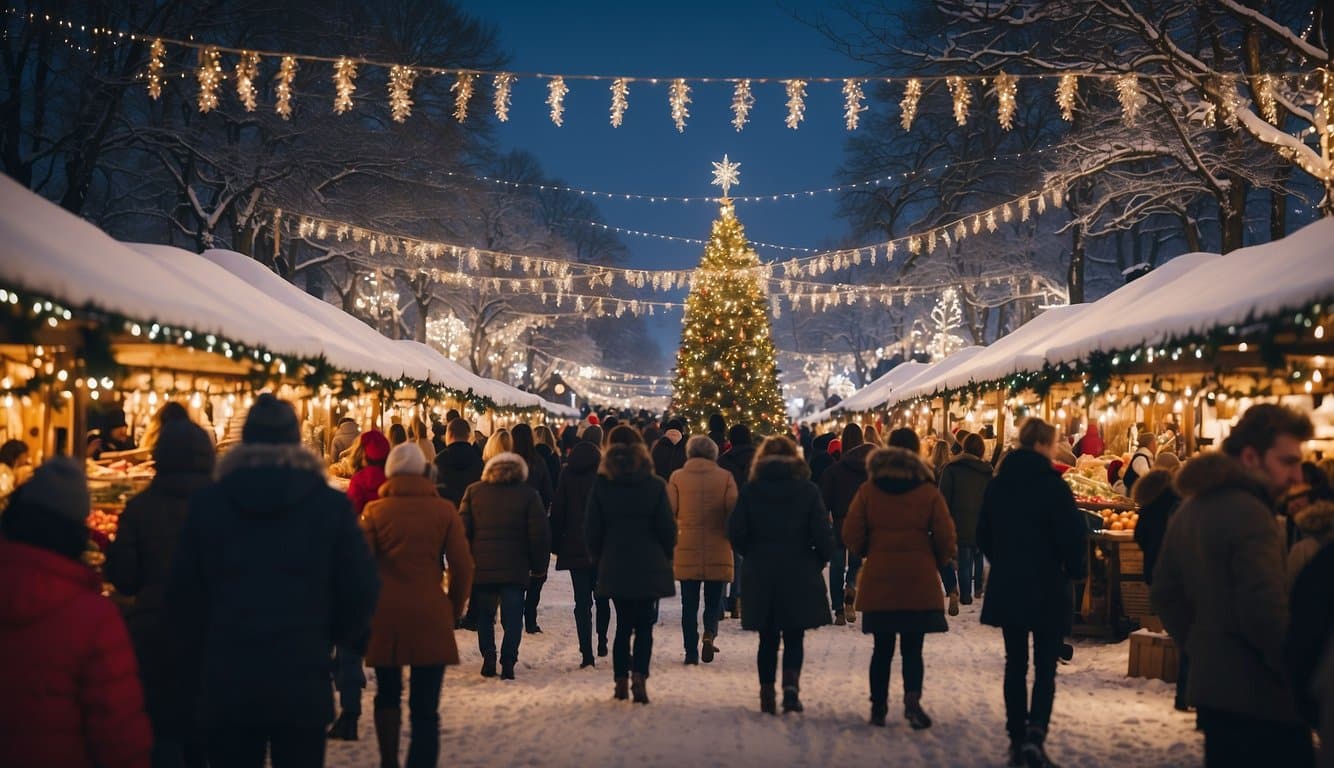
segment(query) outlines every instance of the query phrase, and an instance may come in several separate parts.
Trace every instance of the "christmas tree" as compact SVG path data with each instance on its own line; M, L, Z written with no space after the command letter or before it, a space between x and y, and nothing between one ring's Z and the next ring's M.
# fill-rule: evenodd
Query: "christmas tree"
M682 338L677 360L671 412L684 418L692 431L705 432L709 415L720 412L729 424L744 423L759 435L785 432L786 412L779 387L766 293L762 285L762 269L757 255L749 245L726 190L736 181L736 164L728 163L725 156L722 164L715 163L715 183L724 188L719 218L714 221L711 236L693 280L684 315Z
M933 331L928 346L928 351L933 361L940 360L965 346L965 340L953 332L963 326L962 310L955 288L946 288L929 314Z

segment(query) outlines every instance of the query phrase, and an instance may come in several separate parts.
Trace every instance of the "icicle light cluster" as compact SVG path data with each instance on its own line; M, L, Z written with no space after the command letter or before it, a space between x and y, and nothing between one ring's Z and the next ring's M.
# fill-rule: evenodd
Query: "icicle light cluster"
M290 56L284 56L281 61L279 71L275 79L275 93L276 97L275 112L285 120L290 119L292 111L291 103L292 91L292 86L298 66L296 59Z
M751 91L751 81L746 78L737 82L734 91L732 105L733 118L732 124L738 132L742 130L748 120L749 113L754 103L754 98Z
M620 127L623 122L623 116L628 106L628 80L624 78L617 78L610 87L611 95L610 122L613 127Z
M1258 77L1256 81L1255 91L1262 116L1267 122L1276 123L1278 119L1277 100L1275 78L1271 75L1266 74Z
M459 123L467 119L468 106L473 96L476 73L470 72L460 72L451 86L451 90L455 95L453 116Z
M689 93L690 89L684 78L677 78L669 87L669 98L671 117L678 132L684 132L686 120L690 115L687 106L691 101Z
M1013 128L1015 114L1017 106L1017 80L1012 76L1002 71L995 79L995 86L997 97L997 119L1001 128L1008 131Z
M563 125L564 99L569 90L562 77L555 77L548 83L548 97L546 102L550 109L550 117L553 123L559 127Z
M150 46L150 55L146 74L148 93L153 100L160 98L163 81L163 71L165 67L166 49L161 39L155 39Z
M254 52L243 51L235 67L236 90L238 99L248 113L256 110L256 88L254 82L258 75L260 59L259 54Z
M1139 108L1139 88L1137 75L1132 72L1116 77L1115 84L1117 93L1122 109L1123 121L1125 125L1131 126L1135 124Z
M501 122L507 122L509 118L509 111L511 100L511 91L515 78L514 74L502 73L495 76L493 82L494 91L493 98L493 106L497 119Z
M215 48L200 49L197 76L199 87L198 106L201 113L207 113L219 106L218 92L223 75L220 52Z
M1056 90L1055 98L1063 119L1067 122L1072 122L1074 117L1074 110L1077 93L1077 76L1073 74L1065 74L1060 77Z
M918 103L922 93L922 85L919 79L914 78L907 81L905 85L903 98L900 103L901 116L900 123L905 132L910 131L918 109Z
M411 97L412 89L417 75L416 71L408 67L397 65L390 69L388 81L388 87L391 115L395 122L403 123L411 114L411 108L414 102Z
M946 80L953 99L953 112L957 125L964 126L967 122L968 112L972 96L968 82L959 76L951 76Z
M333 108L335 113L342 114L351 109L353 105L352 95L356 89L354 82L357 73L355 63L346 57L341 57L334 66L333 80L335 91L335 96Z
M806 81L802 80L789 80L785 81L787 100L786 104L788 112L785 122L786 126L794 130L798 128L804 117Z
M847 130L851 131L859 128L860 114L868 109L864 103L865 98L861 82L853 79L844 80L843 91L845 102L845 121Z

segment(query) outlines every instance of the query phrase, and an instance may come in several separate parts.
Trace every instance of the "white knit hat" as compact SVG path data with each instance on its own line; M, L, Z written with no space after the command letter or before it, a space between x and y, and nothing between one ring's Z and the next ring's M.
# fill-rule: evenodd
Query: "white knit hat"
M413 442L406 442L395 447L390 451L385 464L385 477L392 477L401 475L418 476L425 476L427 464L426 459L420 448Z

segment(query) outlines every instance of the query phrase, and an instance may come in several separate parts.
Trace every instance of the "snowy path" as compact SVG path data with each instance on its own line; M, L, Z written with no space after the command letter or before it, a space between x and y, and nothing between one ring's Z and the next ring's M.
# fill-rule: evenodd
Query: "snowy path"
M930 730L913 733L902 719L900 667L895 658L888 728L868 727L867 672L872 642L858 627L828 627L807 635L802 691L805 714L774 717L759 714L754 655L758 637L740 631L738 621L724 620L720 633L721 652L713 664L687 668L682 663L679 597L662 601L647 706L612 701L610 657L599 659L596 669L579 670L568 574L553 572L543 596L540 619L544 634L523 636L516 682L480 678L475 633L458 632L464 665L448 669L442 697L442 766L714 766L805 765L1000 766L1004 764L1004 710L1001 695L1003 660L1000 632L977 623L980 602L964 607L947 634L927 636L924 705L936 722ZM1126 677L1128 645L1081 641L1071 664L1060 666L1049 751L1054 759L1066 766L1188 766L1202 763L1202 738L1193 728L1194 716L1174 712L1170 684ZM365 690L360 742L329 742L329 766L373 766L377 764L371 713L374 681Z

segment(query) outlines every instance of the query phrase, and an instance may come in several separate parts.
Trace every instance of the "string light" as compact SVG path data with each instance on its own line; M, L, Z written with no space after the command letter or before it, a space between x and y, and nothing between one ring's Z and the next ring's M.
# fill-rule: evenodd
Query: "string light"
M413 69L396 65L390 71L388 82L388 88L392 120L402 124L411 114L411 108L414 102L411 97L411 93L417 74Z
M847 130L852 131L858 129L860 118L860 114L869 108L864 104L864 94L861 81L853 79L844 80L843 93L845 100L845 121Z
M351 109L353 105L352 96L356 89L354 82L357 72L355 62L345 57L341 57L334 66L333 81L336 90L333 108L335 113L342 114Z
M466 121L469 103L474 93L474 82L477 76L475 72L460 72L457 76L455 81L451 87L451 91L455 93L455 106L453 115L458 122Z
M1017 80L1012 76L1002 71L995 79L995 87L998 101L997 112L998 123L1002 129L1008 131L1013 128L1013 122L1017 104Z
M557 127L563 126L564 98L569 90L563 78L558 76L548 82L548 98L546 102L550 109L550 118Z
M1133 72L1116 77L1115 85L1118 97L1122 108L1123 122L1127 127L1135 124L1139 108L1139 87L1137 75Z
M493 99L494 110L497 118L500 122L507 122L509 118L509 111L511 100L511 91L515 78L513 74L501 73L494 76L493 83L494 90Z
M950 76L947 80L948 87L953 99L953 112L956 122L959 126L963 126L967 123L968 110L972 96L968 82L962 76Z
M1258 102L1263 117L1267 122L1276 123L1278 119L1276 88L1275 78L1271 75L1265 74L1257 77L1255 90Z
M671 117L678 132L683 132L685 128L685 122L689 115L687 105L692 101L689 94L690 90L684 78L676 78L669 87L669 100Z
M248 51L241 54L235 69L237 95L247 112L253 112L256 108L256 90L254 81L258 74L260 59L259 55L254 52Z
M621 127L624 113L628 107L628 80L622 77L615 80L610 87L611 95L610 124L614 127Z
M793 79L785 81L787 100L786 104L788 112L785 122L787 127L794 130L798 128L804 117L806 80Z
M154 39L150 47L150 54L146 76L148 93L153 100L157 100L161 94L166 53L165 46L161 39Z
M737 132L741 131L747 122L749 113L755 101L751 91L751 81L746 78L735 83L732 105L733 117L732 124Z
M289 120L292 112L291 102L292 86L298 66L296 59L291 56L284 56L281 61L279 71L275 79L276 83L275 88L276 99L275 112L285 120Z
M903 99L899 102L901 111L900 124L905 132L909 132L916 116L919 100L922 93L922 83L918 78L912 78L905 83Z
M199 86L198 106L201 113L207 113L219 106L218 91L222 77L222 68L220 54L217 48L206 48L199 51L199 63L197 71L197 78Z
M1061 76L1057 85L1055 98L1063 119L1067 122L1072 122L1074 118L1074 110L1077 93L1077 75L1067 73Z

